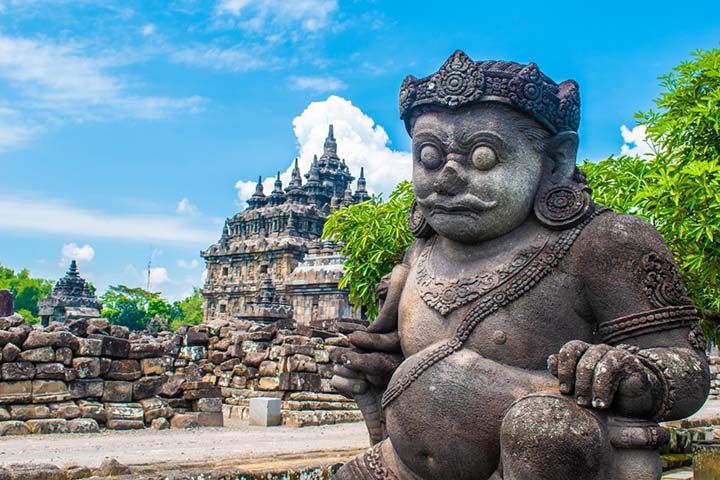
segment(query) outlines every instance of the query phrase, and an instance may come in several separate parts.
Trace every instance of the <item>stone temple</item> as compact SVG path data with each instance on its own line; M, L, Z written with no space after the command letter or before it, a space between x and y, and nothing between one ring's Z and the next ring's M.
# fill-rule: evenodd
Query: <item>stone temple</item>
M338 156L332 125L330 125L322 156L314 158L304 182L296 160L289 186L283 188L279 173L272 192L266 195L260 178L246 209L227 219L220 240L201 253L207 264L208 276L203 292L205 321L243 318L263 322L293 319L299 324L326 327L339 320L358 320L360 316L349 303L347 290L337 287L343 272L344 259L339 253L339 246L321 239L324 223L334 209L369 200L363 168L354 193L351 186L354 180L345 161Z
M65 322L70 319L85 318L98 318L102 309L102 304L97 298L93 289L79 274L76 261L72 260L65 276L57 281L51 293L46 298L39 300L38 307L42 325L46 326L52 322Z

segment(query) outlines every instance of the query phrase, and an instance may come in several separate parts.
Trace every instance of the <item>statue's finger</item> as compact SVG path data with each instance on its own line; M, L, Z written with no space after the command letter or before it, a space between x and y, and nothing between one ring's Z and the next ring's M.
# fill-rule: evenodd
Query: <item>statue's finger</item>
M354 346L361 349L371 351L394 352L401 352L399 335L397 331L385 334L362 332L358 331L349 335L349 339Z
M581 406L590 406L592 399L592 387L594 379L595 368L597 364L611 348L610 346L601 344L602 345L593 345L588 348L577 364L575 382L575 395L577 404Z
M374 375L381 376L390 374L395 370L402 360L402 356L383 353L367 353L361 354L350 352L345 355L343 365L348 368L362 372L368 375Z
M365 375L362 373L355 370L350 369L340 364L336 364L333 368L333 373L336 375L341 376L352 379L365 379Z
M561 349L557 357L558 361L557 368L557 376L560 386L560 392L567 395L572 394L575 388L576 368L578 362L590 345L585 342L575 340L565 344Z
M624 350L612 349L605 354L600 361L596 364L592 389L592 406L597 409L608 409L611 405L616 392L621 381L624 377L625 365L633 360L633 356Z
M548 357L547 362L547 368L548 370L553 376L558 377L558 356L557 354L553 354Z
M331 350L330 354L330 358L333 363L342 363L343 361L342 357L348 352L350 352L353 350L351 348L343 347L336 347Z
M365 380L353 379L335 375L331 378L331 385L339 392L349 396L366 393L370 385Z
M408 265L400 264L394 267L390 277L387 294L382 308L373 322L368 328L368 331L374 333L388 333L397 330L398 318L398 311L401 295L405 285L409 270Z

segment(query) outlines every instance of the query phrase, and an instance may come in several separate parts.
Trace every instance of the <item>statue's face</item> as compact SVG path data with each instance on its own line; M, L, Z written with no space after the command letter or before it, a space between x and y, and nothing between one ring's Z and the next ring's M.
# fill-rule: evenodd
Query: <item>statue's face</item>
M547 170L550 162L542 146L550 136L549 132L533 119L504 105L495 103L484 103L459 111L439 110L420 114L415 120L412 132L413 168L414 191L420 208L431 227L440 235L462 243L471 244L498 237L515 229L531 215L534 198L542 177Z

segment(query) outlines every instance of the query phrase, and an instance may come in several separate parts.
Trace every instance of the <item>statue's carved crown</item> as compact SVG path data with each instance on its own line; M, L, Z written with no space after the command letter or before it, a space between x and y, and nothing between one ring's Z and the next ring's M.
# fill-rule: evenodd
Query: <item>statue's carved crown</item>
M411 111L417 107L427 105L434 105L452 109L482 102L501 102L514 107L530 115L555 133L563 131L577 131L580 118L580 101L578 84L573 80L568 80L558 84L543 74L534 62L524 65L513 62L495 61L474 62L464 52L457 50L445 63L438 72L421 79L410 76L406 77L400 90L400 116L404 120L409 132Z

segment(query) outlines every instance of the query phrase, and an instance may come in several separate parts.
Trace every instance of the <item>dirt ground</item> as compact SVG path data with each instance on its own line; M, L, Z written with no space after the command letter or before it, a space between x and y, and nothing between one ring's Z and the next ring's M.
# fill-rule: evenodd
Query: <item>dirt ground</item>
M328 454L352 451L369 446L369 438L363 422L316 427L293 428L289 427L250 427L246 423L230 419L224 428L204 428L192 430L140 430L94 434L65 434L0 437L0 465L29 462L54 464L59 466L73 464L96 468L107 458L116 458L120 463L130 466L155 465L165 463L216 464L245 462L253 463L278 456L307 454L308 458L321 452Z

